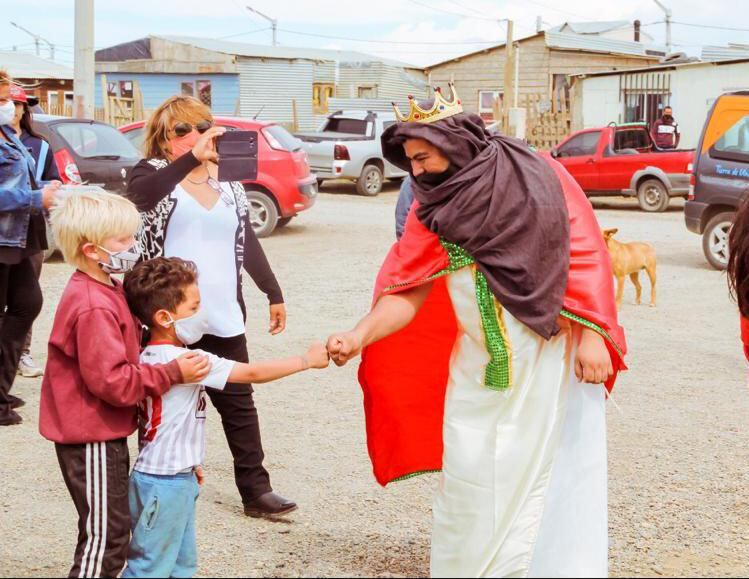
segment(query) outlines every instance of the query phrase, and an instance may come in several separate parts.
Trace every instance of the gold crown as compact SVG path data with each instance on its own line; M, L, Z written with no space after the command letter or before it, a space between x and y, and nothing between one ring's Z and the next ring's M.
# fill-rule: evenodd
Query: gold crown
M396 103L392 102L395 112L396 118L401 122L407 122L430 123L450 117L463 112L462 102L459 98L455 90L454 84L451 82L449 85L452 95L452 99L448 100L443 96L440 87L435 88L434 104L431 109L425 110L420 107L412 94L408 96L410 107L410 113L407 117L401 113Z

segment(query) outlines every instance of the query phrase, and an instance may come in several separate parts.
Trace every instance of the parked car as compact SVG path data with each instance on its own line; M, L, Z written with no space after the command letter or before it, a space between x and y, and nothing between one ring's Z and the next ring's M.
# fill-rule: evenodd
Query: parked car
M214 117L215 124L231 130L248 130L257 131L263 138L258 138L258 175L256 180L243 182L251 209L251 222L256 235L261 238L269 236L276 228L285 226L299 213L310 208L315 202L318 191L316 177L310 171L307 155L303 149L299 140L295 138L283 127L275 123L231 117ZM141 121L120 127L120 131L142 152L145 133L145 122Z
M137 163L141 156L129 141L113 126L97 121L39 114L33 116L33 128L48 141L62 180L65 184L79 184L83 183L100 186L110 191L121 193L125 191L127 171ZM48 226L48 241L49 249L44 257L48 259L58 250Z
M707 118L697 151L692 186L685 208L685 220L688 230L703 236L702 244L705 257L712 267L723 271L728 266L728 237L737 209L749 193L749 91L722 94L715 102Z
M384 130L396 122L395 113L379 113L368 111L337 111L329 116L318 132L297 134L307 152L312 169L316 173L319 185L326 179L348 179L356 182L358 194L369 196L376 196L381 192L384 179L402 180L407 174L384 159L382 151L380 138Z
M671 197L679 196L686 197L689 192L689 182L693 162L694 150L662 150L657 148L652 141L647 125L640 123L617 125L613 123L605 127L587 129L571 134L551 154L563 164L584 190L588 196L617 194L627 196L636 196L642 209L650 212L666 210Z

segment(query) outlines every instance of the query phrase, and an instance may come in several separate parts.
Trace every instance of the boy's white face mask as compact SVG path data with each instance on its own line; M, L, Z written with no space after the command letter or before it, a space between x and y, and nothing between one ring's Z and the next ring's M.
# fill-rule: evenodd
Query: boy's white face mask
M192 345L200 341L206 332L206 320L203 318L201 309L192 316L176 320L167 312L170 319L166 326L173 325L175 329L176 336L178 340L187 346Z
M99 265L106 274L119 274L126 273L132 270L137 263L141 256L140 247L136 244L127 250L119 252L112 252L101 246L96 247L109 255L110 259L108 263L99 261Z

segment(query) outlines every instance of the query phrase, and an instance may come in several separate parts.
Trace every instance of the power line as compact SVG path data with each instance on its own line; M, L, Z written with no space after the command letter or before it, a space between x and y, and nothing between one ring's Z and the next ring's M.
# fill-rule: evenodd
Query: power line
M279 31L291 34L325 39L367 43L405 45L439 45L443 46L452 45L496 45L498 41L446 41L442 42L418 41L397 41L391 40L369 39L354 38L303 32L291 30L279 27Z
M547 5L536 0L524 0L524 2L527 2L548 10L554 11L560 13L565 14L586 20L590 18L590 16L585 16L564 10Z
M269 27L262 28L251 31L239 33L218 37L216 39L220 40L238 37L241 36L250 35L270 30L272 29Z
M709 29L713 29L730 31L749 32L749 28L728 27L724 26L702 24L681 22L679 21L672 21L673 24L692 27Z
M489 18L485 16L474 16L467 14L448 10L440 8L418 0L408 0L412 3L425 8L429 9L431 11L436 11L444 13L449 15L456 16L463 18L487 21L496 22L502 19L495 19Z

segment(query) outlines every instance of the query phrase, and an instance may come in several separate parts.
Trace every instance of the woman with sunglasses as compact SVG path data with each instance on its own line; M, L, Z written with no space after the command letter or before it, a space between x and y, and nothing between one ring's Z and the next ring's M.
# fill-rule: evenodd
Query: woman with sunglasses
M242 362L249 362L245 330L246 312L242 292L241 270L245 269L270 302L270 333L275 335L285 331L286 315L282 292L250 223L246 194L241 182L223 183L218 181L217 155L213 141L227 129L213 126L211 111L196 98L174 95L154 111L147 125L144 145L146 158L137 164L131 171L126 195L137 205L143 220L140 242L144 260L160 256L181 258L196 262L200 274L202 339L191 345L222 357ZM295 504L272 492L268 473L264 468L258 416L253 399L251 385L228 384L223 391L209 389L208 394L221 416L226 436L233 455L236 482L244 505L245 514L255 517L283 515L295 509Z

